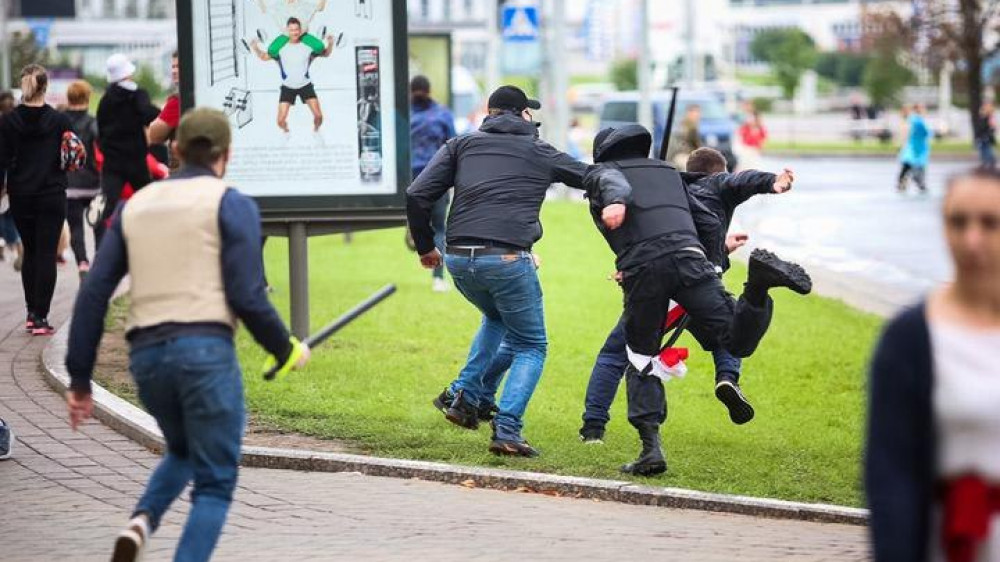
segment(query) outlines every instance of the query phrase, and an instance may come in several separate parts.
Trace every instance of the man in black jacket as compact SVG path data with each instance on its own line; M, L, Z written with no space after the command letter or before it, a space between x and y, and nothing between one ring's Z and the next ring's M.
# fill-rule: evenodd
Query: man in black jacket
M780 175L752 170L734 174L727 173L727 162L724 155L715 149L704 147L696 150L690 155L687 165L689 172L680 174L691 194L718 218L723 234L728 232L736 207L756 194L788 192L794 180L793 172L787 169ZM610 419L609 412L628 361L623 323L619 320L605 341L593 367L587 389L580 438L586 443L602 443L606 424ZM712 352L715 365L715 396L727 407L731 421L736 424L745 424L754 418L754 410L740 389L741 359L730 354L725 348L719 347ZM724 235L725 251L716 255L721 261L716 263L725 273L730 267L728 254L746 243L746 234Z
M97 117L100 147L104 155L101 183L105 202L102 216L96 230L99 240L103 235L108 221L118 204L124 184L128 183L137 191L152 181L146 163L148 148L145 128L157 118L160 112L150 101L149 95L134 82L135 65L123 54L112 54L107 61L107 76L109 85L98 106Z
M706 350L725 349L738 358L753 353L771 321L773 303L767 293L770 288L784 286L804 295L811 290L811 281L803 269L758 249L751 255L748 279L742 296L735 303L722 284L715 263L720 263L724 245L718 240L723 233L717 217L693 197L675 169L661 161L648 158L652 139L648 131L637 124L603 131L595 139L595 161L623 172L632 189L632 202L621 228L609 231L600 219L599 208L592 200L591 211L596 224L617 256L616 262L625 296L625 305L622 319L629 362L626 371L629 422L638 430L643 446L639 459L622 467L623 472L645 476L663 473L667 467L659 444L659 426L666 420L666 405L663 384L654 356L658 354L669 303L671 299L684 307L692 320L692 332Z
M493 370L501 344L511 351L498 359L511 362L507 382L498 405L490 451L502 455L534 456L538 453L521 437L522 417L542 372L547 348L541 293L530 248L543 235L538 213L548 188L555 181L581 189L587 176L593 204L601 206L605 228L612 230L622 223L629 190L623 176L617 170L590 168L537 138L537 126L529 112L541 106L514 86L502 86L489 97L489 114L479 131L453 138L442 147L406 192L409 228L424 268L439 266L443 255L434 245L431 211L435 202L454 186L454 199L448 219L445 264L462 294L483 313L482 323L459 377L433 401L450 422L473 430L478 427L481 407L488 414L491 404L483 404L483 373Z

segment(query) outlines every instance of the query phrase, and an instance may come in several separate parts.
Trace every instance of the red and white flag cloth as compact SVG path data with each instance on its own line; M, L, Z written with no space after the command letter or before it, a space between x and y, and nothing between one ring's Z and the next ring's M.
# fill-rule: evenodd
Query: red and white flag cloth
M630 348L625 346L629 360L640 372L652 363L650 374L659 378L666 382L673 378L683 378L687 372L685 361L689 355L688 348L671 347L664 349L656 356L648 356L636 353ZM664 324L664 330L672 330L686 313L685 309L673 301L669 302L667 317Z

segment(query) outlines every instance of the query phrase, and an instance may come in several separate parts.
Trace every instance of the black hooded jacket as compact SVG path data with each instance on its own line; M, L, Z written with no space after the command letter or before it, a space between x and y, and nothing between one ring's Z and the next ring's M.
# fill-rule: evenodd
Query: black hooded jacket
M61 166L61 147L63 132L72 131L72 125L66 116L47 105L36 107L20 105L0 120L0 175L6 174L8 192L12 198L57 194L66 190L68 176Z
M158 117L160 110L150 102L149 94L143 89L130 90L116 83L109 86L99 103L97 114L100 147L104 155L104 170L115 172L128 172L146 169L146 157L148 150L145 128Z
M642 239L617 252L616 265L621 272L641 267L648 262L664 255L688 248L700 248L707 258L715 264L720 265L724 256L724 244L725 232L721 227L720 220L691 193L674 168L665 162L648 158L652 141L650 133L641 125L629 125L615 130L605 129L595 138L594 159L602 167L623 169L632 186L632 199L641 200L639 190L676 187L684 192L675 196L677 204L671 214L677 219L676 224L646 225L642 229L629 222L638 220L640 209L630 205L621 229L634 228L636 233L641 233ZM636 185L632 183L640 176L647 182L654 178L664 181L662 185L657 184ZM592 203L592 213L599 229L613 242L599 221ZM647 236L652 231L662 229L662 234ZM633 174L630 170L638 168L642 170Z
M447 226L447 244L452 245L490 243L528 250L543 234L538 212L551 183L561 182L571 187L583 189L585 176L592 187L591 198L603 205L627 202L630 190L624 178L619 172L586 165L537 138L537 126L512 113L487 117L480 130L451 139L435 155L424 170L407 189L407 212L409 225L417 251L422 255L434 249L433 232L430 222L431 210L435 202L453 187L455 191Z
M729 229L736 207L745 202L755 194L773 193L773 187L776 180L776 174L752 170L748 170L736 174L726 173L707 174L697 173L681 173L682 178L687 185L690 192L711 211L716 215L722 224L721 242L724 250L725 236ZM731 267L727 253L723 251L721 265L725 271Z

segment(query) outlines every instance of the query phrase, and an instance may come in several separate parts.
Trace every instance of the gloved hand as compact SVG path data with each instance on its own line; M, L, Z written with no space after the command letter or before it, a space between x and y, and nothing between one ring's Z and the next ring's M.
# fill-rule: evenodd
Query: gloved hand
M301 369L307 364L311 356L310 348L292 335L290 341L292 349L288 357L282 365L277 365L277 359L273 356L269 356L265 361L262 369L266 379L270 380L275 378L282 377L294 369Z

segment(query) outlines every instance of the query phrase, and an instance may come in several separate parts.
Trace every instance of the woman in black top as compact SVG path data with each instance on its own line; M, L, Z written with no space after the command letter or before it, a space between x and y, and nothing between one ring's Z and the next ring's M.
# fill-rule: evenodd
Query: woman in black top
M72 129L69 119L44 102L48 79L45 69L38 65L28 65L21 72L22 103L0 122L0 172L6 172L11 211L23 241L25 256L21 274L27 310L27 329L34 335L51 335L54 331L47 319L56 281L56 251L66 214L66 198L67 176L61 165L61 146L63 134Z

